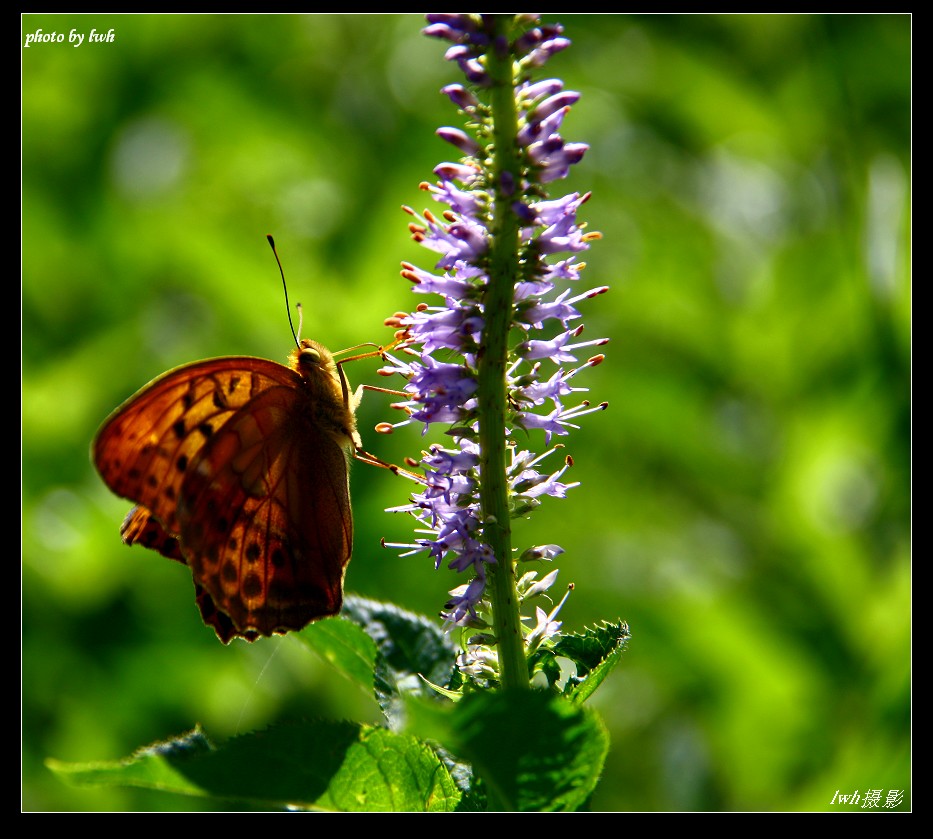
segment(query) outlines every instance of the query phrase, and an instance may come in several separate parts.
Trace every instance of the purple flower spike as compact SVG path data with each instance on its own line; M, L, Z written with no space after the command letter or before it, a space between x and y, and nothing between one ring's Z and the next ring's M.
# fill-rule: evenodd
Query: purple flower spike
M449 42L446 56L462 70L466 83L446 85L442 91L456 108L468 115L470 133L449 126L436 133L464 156L435 167L436 183L421 186L446 209L436 214L408 209L413 239L437 255L432 271L403 262L402 273L416 293L438 296L409 314L395 316L411 338L381 372L404 375L407 400L399 405L408 418L394 425L422 424L424 434L443 424L447 443L429 445L418 464L425 476L406 504L391 509L415 518L418 537L397 547L468 576L465 583L452 590L441 612L446 628L496 628L481 644L469 642L460 661L463 678L494 682L500 677L500 654L487 646L506 635L487 597L487 586L500 586L500 569L513 562L551 561L564 551L558 544L535 546L514 554L497 539L508 516L522 516L579 485L565 479L573 460L567 455L556 470L540 470L542 462L560 448L551 438L566 438L584 416L608 407L580 400L571 380L604 359L600 354L578 363L578 350L607 343L605 338L583 340L579 308L607 290L603 285L577 294L570 290L585 265L576 259L600 234L587 232L576 216L590 194L547 195L543 185L561 180L584 155L586 144L565 141L560 134L580 96L555 78L533 81L528 74L570 44L559 25L539 24L537 17L519 16L507 21L495 15L431 14L424 34ZM526 651L548 643L559 631L558 608L546 613L539 607L529 627L515 622L511 636L524 638ZM556 571L538 580L532 571L522 576L511 602L523 602L544 592L556 580ZM498 90L511 83L514 106L506 108L485 90L494 79ZM544 454L518 450L515 440L544 440ZM500 366L489 367L492 346L502 347ZM489 411L492 398L502 399L497 411Z

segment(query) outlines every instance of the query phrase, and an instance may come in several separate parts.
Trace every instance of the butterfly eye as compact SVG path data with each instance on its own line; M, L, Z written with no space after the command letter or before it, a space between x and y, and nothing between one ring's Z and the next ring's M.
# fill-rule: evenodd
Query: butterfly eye
M318 366L321 361L321 355L318 350L312 347L304 347L299 354L299 361L302 366Z

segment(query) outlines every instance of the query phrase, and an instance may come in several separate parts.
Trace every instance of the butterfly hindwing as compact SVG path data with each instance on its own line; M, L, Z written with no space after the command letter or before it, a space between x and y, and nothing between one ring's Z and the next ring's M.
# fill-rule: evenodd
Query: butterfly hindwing
M182 485L177 511L181 540L195 579L237 626L264 634L301 628L311 620L339 612L342 599L342 580L352 547L352 528L346 455L335 434L323 427L309 396L299 389L274 388L261 394L227 421L203 448Z
M144 507L136 506L127 515L121 527L121 536L127 545L139 544L157 551L167 557L187 565L187 561L181 552L180 542L177 538L166 533L155 517ZM222 642L226 644L234 637L243 637L252 640L257 634L240 633L226 614L218 609L212 598L202 586L195 582L195 598L205 624L212 627Z

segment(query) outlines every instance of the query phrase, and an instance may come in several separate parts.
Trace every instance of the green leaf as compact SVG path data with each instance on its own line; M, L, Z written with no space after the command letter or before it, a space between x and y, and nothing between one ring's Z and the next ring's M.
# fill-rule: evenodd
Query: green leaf
M47 767L58 775L62 780L75 786L131 786L175 792L190 795L202 795L206 794L197 782L187 777L181 766L189 759L199 754L207 754L214 748L200 730L196 728L187 734L173 740L155 744L137 751L131 758L117 762L97 762L81 764L72 764L50 759L45 760Z
M421 690L422 680L414 677L420 676L432 683L444 687L448 686L458 650L434 620L402 609L390 603L385 603L349 595L344 604L343 615L361 626L374 641L396 679L407 690L416 690L427 695L427 691Z
M312 650L323 657L367 694L375 697L388 721L395 727L400 721L402 693L437 697L432 685L444 687L450 682L457 650L448 637L432 620L389 604L350 595L346 597L343 610L338 618L312 623L296 636Z
M492 809L512 811L573 811L583 807L597 784L609 746L609 738L602 721L592 710L545 692L530 691L469 694L459 703L441 708L421 703L409 703L412 728L425 737L434 739L472 766L473 773L481 780Z
M342 616L358 625L376 646L370 683L379 704L393 728L401 724L401 697L404 693L437 698L431 684L443 687L449 683L453 672L456 649L448 637L433 621L390 604L349 595L345 601Z
M409 735L392 733L386 729L365 727L359 743L350 751L331 785L329 797L325 797L318 803L340 811L428 811L441 812L454 810L460 798L460 793L445 766L431 747Z
M213 748L198 729L174 741L145 748L122 762L72 765L50 760L47 765L64 779L76 785L116 785L144 787L188 795L208 796L271 809L306 809L340 811L452 811L462 796L444 764L430 747L411 736L373 727L343 722L318 722L274 727L232 739Z
M568 658L576 665L577 675L570 678L563 693L577 703L583 703L598 687L619 662L630 637L630 633L627 623L621 620L613 623L605 622L580 634L569 634L561 636L549 651L556 656Z
M355 623L342 617L338 617L312 623L296 635L299 640L327 661L352 682L356 684L368 695L374 695L374 671L380 654L374 641L362 628ZM388 684L380 687L384 691L392 690Z

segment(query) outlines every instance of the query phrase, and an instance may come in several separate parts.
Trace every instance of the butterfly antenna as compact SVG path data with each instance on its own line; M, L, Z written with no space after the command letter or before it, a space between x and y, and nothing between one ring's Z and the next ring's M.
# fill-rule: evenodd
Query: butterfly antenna
M293 324L288 300L287 287L284 275L284 271L275 246L274 240L271 234L267 234L267 239L274 254L280 273L282 279L288 318L289 323L296 345L301 348L299 340ZM301 327L301 318L299 321L299 334ZM298 307L300 316L301 308L299 303Z

